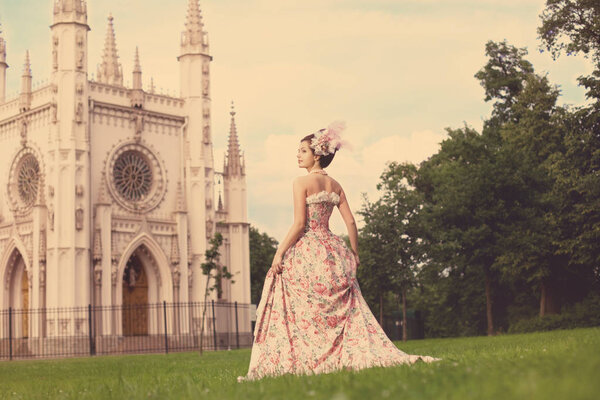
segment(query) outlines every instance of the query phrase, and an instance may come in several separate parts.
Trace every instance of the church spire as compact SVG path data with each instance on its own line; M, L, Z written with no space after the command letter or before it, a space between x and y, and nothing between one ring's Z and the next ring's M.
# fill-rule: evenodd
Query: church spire
M142 84L142 71L139 58L139 51L137 45L134 58L133 79L133 90L131 94L131 102L133 107L138 108L144 108L144 94Z
M139 56L139 50L137 45L136 47L134 59L134 65L133 74L138 73L141 75L142 70L141 68Z
M123 86L123 77L121 64L119 63L118 58L114 28L112 14L109 14L108 19L108 26L105 41L104 51L102 59L102 63L98 66L97 78L99 82L117 86Z
M218 205L217 209L218 211L222 211L223 209L223 205L221 191L219 191L218 200Z
M226 156L224 174L230 176L238 176L245 175L244 167L242 161L235 120L235 111L233 102L232 101L230 116L231 114L231 120L227 154Z
M25 111L29 109L31 104L32 80L31 64L30 63L29 51L27 50L26 52L24 65L21 84L20 103L20 110Z
M186 20L185 25L185 30L182 34L181 46L182 48L182 54L191 53L193 54L208 53L208 40L206 32L205 32L198 0L189 0Z
M6 69L8 68L8 64L6 62L6 41L3 39L2 34L1 23L0 26L0 105L5 101L6 89Z
M134 58L133 79L133 89L141 90L142 88L142 71L140 63L138 46L136 46L135 54Z
M54 24L73 22L78 22L87 25L87 5L85 0L56 0L54 3Z

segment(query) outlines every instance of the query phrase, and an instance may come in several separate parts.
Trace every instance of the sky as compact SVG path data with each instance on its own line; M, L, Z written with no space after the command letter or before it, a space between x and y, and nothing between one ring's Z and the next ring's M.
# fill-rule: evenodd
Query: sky
M215 163L217 169L221 168L229 131L230 103L235 101L237 129L246 162L249 223L281 242L293 220L292 179L307 172L298 168L295 156L300 138L338 120L346 121L345 139L352 145L339 152L327 170L343 187L359 225L364 192L371 201L379 197L376 185L387 163L393 161L418 163L435 153L446 136L445 128L459 128L466 124L480 130L492 107L484 101L484 92L474 75L486 62L484 51L486 41L506 41L518 47L528 47L530 60L538 73L547 73L551 82L560 86L562 104L581 104L585 101L584 90L577 86L576 77L591 72L591 62L581 57L562 57L554 61L548 53L540 51L536 30L545 0L202 0L200 4L213 58L211 68L212 121ZM89 32L88 72L94 76L101 58L109 13L113 14L118 52L123 68L126 86L130 86L135 46L139 47L144 83L148 87L152 76L158 92L179 96L179 42L184 26L188 0L87 0ZM34 83L44 84L50 77L50 26L52 19L52 0L0 0L0 19L3 37L7 41L8 97L15 95L19 88L25 51L30 50ZM337 211L330 222L333 233L345 234L345 227Z

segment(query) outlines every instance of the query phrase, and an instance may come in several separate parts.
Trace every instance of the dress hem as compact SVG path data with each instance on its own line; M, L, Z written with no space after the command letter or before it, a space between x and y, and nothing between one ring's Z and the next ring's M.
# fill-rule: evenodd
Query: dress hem
M361 364L353 366L339 366L327 368L318 371L308 368L299 368L294 371L280 371L275 369L256 374L249 374L246 376L238 376L237 379L238 383L259 380L266 377L277 377L285 375L308 376L331 373L338 372L343 370L358 371L365 369L377 367L386 367L404 365L413 365L419 360L427 363L431 363L442 359L429 356L411 355L407 355L407 360L396 360L384 361L367 364Z

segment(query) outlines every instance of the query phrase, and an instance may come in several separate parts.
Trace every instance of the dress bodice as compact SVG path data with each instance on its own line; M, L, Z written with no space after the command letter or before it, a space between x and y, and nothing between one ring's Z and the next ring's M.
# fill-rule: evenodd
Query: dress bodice
M339 204L340 196L336 193L323 190L323 191L307 196L306 201L306 219L305 232L311 230L315 231L324 230L329 231L329 219L335 206Z

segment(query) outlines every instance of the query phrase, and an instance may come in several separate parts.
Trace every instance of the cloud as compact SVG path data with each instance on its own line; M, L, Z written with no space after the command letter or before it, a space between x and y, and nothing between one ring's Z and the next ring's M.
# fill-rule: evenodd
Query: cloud
M247 160L247 176L249 187L250 216L270 228L268 232L280 240L284 237L292 221L293 211L291 182L294 176L305 174L305 170L298 169L295 156L299 137L292 135L270 135L264 143L262 150ZM445 134L439 134L429 131L421 132L412 132L407 136L397 134L383 137L363 148L357 147L352 151L342 149L336 156L331 166L327 168L329 174L341 184L355 214L362 204L362 193L367 193L371 200L380 197L375 187L387 163L393 161L418 163L436 152L441 141L445 138ZM345 234L345 225L335 210L331 223L331 229L338 234ZM361 136L361 134L353 134L350 127L346 137ZM355 219L360 220L359 216L355 215Z
M491 107L483 101L483 90L473 76L485 64L484 45L487 40L508 40L512 45L529 47L529 57L538 71L549 73L552 81L561 84L565 102L580 103L584 101L584 91L577 87L574 78L589 71L590 63L580 58L563 57L555 63L547 53L539 53L536 29L545 0L308 0L300 2L271 0L202 0L201 6L214 60L211 66L212 118L216 168L220 169L229 130L231 100L236 100L236 119L241 146L246 155L250 222L281 240L291 222L291 179L302 172L296 168L295 153L298 140L337 119L347 120L347 138L355 145L353 151L344 150L337 155L330 169L331 174L343 184L355 212L361 206L360 192L366 192L374 199L377 195L375 186L387 160L418 162L437 150L437 144L445 135L444 128L462 126L463 121L479 130ZM156 86L174 95L179 94L179 67L176 60L187 7L187 0L170 1L167 7L164 0L88 1L90 31L89 37L88 72L94 75L101 58L109 11L113 13L118 48L126 81L130 82L135 46L139 46L145 86L153 76ZM51 0L29 0L0 3L4 35L8 42L9 74L9 91L18 91L25 49L30 48L34 80L49 79ZM341 220L335 216L331 223L334 230L344 232Z

